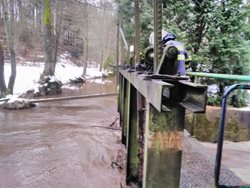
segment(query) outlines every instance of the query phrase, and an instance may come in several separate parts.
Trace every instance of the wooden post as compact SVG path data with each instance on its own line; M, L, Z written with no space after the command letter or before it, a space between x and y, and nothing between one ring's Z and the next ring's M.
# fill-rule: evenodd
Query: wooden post
M143 162L144 152L144 144L145 138L144 140L145 134L145 127L146 109L146 101L144 96L139 92L137 92L137 103L138 121L138 138L139 146L138 163L138 186L141 187L142 187L143 179L143 166L144 160Z
M122 125L122 123L121 123L123 119L123 111L124 99L123 94L124 96L124 86L123 82L124 84L124 79L122 75L118 72L119 76L119 88L118 103L118 111L120 115L120 125Z
M137 103L137 93L136 89L132 86L131 85L130 102L130 111L129 115L130 115L127 132L127 152L128 150L127 157L127 183L133 182L136 183L138 182L138 151L139 147L138 138L138 122Z
M130 82L128 82L125 78L124 81L124 101L123 116L124 120L123 118L122 136L122 142L123 144L127 144L127 131L129 122L130 110L130 90L131 86Z
M152 105L148 103L147 106L146 127L145 134L144 157L144 167L143 188L175 188L179 187L181 166L182 146L182 137L183 133L184 121L185 109L177 105L173 106L172 111L167 113L161 113L156 110Z

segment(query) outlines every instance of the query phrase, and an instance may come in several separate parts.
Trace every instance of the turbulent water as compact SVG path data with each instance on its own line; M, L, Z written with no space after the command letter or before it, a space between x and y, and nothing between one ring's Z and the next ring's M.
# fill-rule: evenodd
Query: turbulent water
M31 109L11 111L5 110L0 110L0 188L7 188L90 188L119 188L124 186L124 171L119 170L115 164L112 168L112 162L117 161L117 154L121 159L124 155L124 148L120 141L120 131L111 129L109 126L114 124L118 117L117 110L117 101L116 97L103 97L101 98L96 98L56 102L52 103L41 103ZM115 84L109 83L104 85L91 83L84 86L80 89L70 90L64 90L64 96L89 94L94 93L111 93L115 91Z

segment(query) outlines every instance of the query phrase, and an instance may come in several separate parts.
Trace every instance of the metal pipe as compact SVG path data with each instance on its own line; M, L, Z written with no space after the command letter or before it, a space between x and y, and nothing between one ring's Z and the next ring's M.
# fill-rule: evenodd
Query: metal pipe
M34 103L49 102L55 101L68 100L84 99L87 98L95 98L99 97L114 96L118 94L119 93L101 93L103 94L99 94L85 95L76 96L66 97L53 98L39 99L34 99L28 100L29 102Z
M153 70L154 74L157 70L158 65L160 61L162 54L162 46L161 42L162 38L162 0L153 0L154 14L154 57Z
M135 24L134 28L135 26L135 30L134 47L134 62L133 67L136 63L140 62L140 4L139 0L134 0L134 14Z
M250 82L250 76L244 75L237 75L221 74L210 73L194 72L187 72L187 75L191 76L204 77L212 78L223 79L233 80L237 81L246 82Z
M124 44L125 49L128 51L129 49L128 50L129 46L128 48L128 43L125 36L122 28L120 27L119 29L121 37L122 37L122 40Z
M220 116L219 128L218 139L217 149L215 165L215 169L214 173L215 179L215 186L218 187L219 185L219 179L221 163L222 152L223 148L224 132L224 128L226 116L227 98L231 92L237 89L250 89L250 84L233 84L235 85L231 85L224 93L222 97L222 106Z

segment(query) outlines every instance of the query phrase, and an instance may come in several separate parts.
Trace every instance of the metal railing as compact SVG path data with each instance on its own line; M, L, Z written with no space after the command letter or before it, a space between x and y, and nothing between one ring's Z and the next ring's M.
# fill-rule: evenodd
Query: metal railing
M189 76L202 77L212 78L219 79L224 79L237 81L244 82L250 82L250 76L246 75L237 75L221 74L210 73L196 72L187 72L188 77Z

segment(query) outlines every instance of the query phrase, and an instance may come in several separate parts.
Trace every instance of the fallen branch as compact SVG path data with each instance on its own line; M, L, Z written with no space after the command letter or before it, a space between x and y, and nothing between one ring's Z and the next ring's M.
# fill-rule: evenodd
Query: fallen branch
M5 102L11 99L7 98L2 98L1 100L0 98L0 102Z
M113 130L122 130L119 128L108 127L100 126L89 126L92 127L97 128L101 128Z
M117 167L120 171L121 170L124 168L116 162L113 161L111 164L111 167L113 168ZM114 167L114 165L115 165L115 166Z
M119 116L117 116L115 120L108 126L111 127L115 124L118 119L119 121Z

